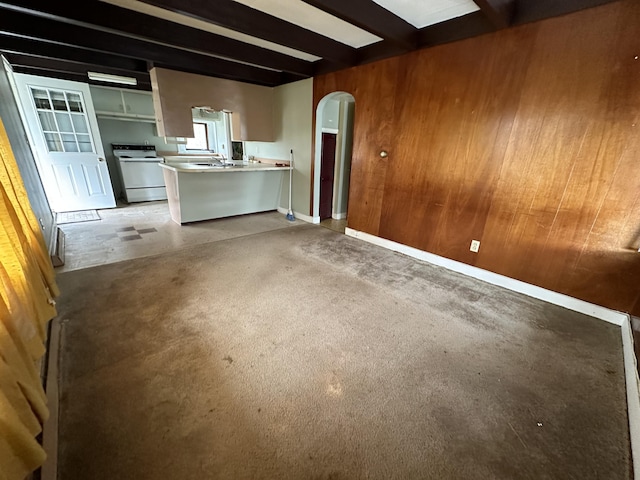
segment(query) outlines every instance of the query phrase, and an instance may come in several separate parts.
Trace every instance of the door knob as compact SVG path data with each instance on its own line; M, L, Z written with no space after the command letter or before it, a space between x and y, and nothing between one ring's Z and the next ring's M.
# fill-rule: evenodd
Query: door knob
M383 150L384 151L381 151L379 155L380 155L381 158L386 158L388 156L388 152Z

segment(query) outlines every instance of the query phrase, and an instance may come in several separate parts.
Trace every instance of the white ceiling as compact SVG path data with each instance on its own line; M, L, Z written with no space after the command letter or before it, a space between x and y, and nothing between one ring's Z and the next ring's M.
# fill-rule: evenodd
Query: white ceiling
M381 38L329 14L300 0L233 0L243 4L353 47L358 48L378 42ZM471 0L373 0L378 4L406 21L418 29L464 15L479 10L476 4ZM284 46L187 16L176 13L135 0L102 0L104 2L177 23L227 37L289 55L303 60L312 61L321 60L319 57Z
M400 17L412 25L417 28L421 28L464 15L479 10L479 7L471 0L372 0L376 3Z
M353 47L358 48L369 45L383 39L329 14L300 0L233 0L240 3L307 29Z
M195 28L265 48L305 60L313 62L322 58L310 54L241 33L184 15L175 13L167 10L146 4L137 0L101 0L117 6L160 18L190 27Z

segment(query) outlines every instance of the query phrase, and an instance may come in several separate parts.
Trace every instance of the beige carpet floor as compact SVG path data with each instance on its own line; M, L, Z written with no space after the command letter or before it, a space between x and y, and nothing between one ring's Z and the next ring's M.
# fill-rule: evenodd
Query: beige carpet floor
M620 333L616 326L407 258L317 226L302 225L249 236L189 247L181 251L64 273L58 279L62 290L57 321L62 324L59 480L124 479L584 479L629 479L631 471Z

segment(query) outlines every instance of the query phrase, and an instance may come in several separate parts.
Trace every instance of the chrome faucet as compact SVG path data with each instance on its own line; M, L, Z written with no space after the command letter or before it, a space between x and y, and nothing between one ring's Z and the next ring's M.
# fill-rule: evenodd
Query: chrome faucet
M223 154L219 153L212 152L211 161L212 165L216 164L221 164L223 167L227 165L225 156Z

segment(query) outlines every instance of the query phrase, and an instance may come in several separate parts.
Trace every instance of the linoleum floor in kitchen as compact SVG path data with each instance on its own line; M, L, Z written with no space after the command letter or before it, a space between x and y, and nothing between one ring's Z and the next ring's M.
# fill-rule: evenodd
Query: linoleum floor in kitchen
M245 236L304 224L303 220L288 221L285 215L277 212L267 212L192 223L180 226L171 220L167 201L156 201L119 205L115 208L98 210L100 220L58 225L65 235L65 246L64 265L56 268L57 273L74 270L178 250L190 246Z

